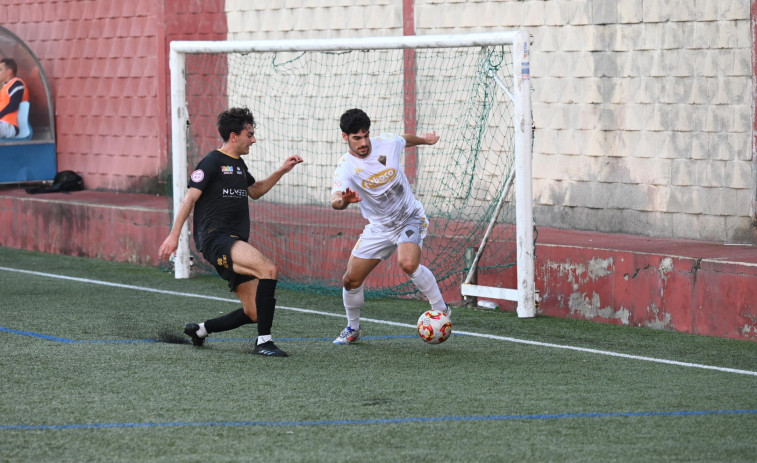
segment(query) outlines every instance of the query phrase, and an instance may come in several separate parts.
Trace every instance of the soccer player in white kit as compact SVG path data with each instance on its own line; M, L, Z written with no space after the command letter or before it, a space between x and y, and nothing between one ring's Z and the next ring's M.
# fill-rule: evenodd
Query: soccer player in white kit
M334 209L343 210L353 203L359 203L362 216L369 221L353 249L343 279L343 300L349 324L335 340L334 344L352 344L361 337L360 310L364 303L363 283L374 268L397 251L399 265L428 300L433 309L449 314L449 309L442 296L436 280L431 271L420 263L422 244L427 232L428 223L423 206L415 197L400 163L401 154L405 148L420 145L433 145L441 138L432 132L421 137L409 134L399 135L386 133L374 138L370 137L370 120L364 111L356 108L347 111L339 118L343 139L348 143L348 151L340 159L334 175L331 204Z

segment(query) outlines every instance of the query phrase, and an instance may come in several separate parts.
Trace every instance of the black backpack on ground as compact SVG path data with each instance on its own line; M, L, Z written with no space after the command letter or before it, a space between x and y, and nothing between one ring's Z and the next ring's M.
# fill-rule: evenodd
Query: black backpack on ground
M53 184L50 186L35 187L26 189L27 193L32 194L62 192L79 191L84 189L83 180L78 174L67 169L56 174L53 180Z

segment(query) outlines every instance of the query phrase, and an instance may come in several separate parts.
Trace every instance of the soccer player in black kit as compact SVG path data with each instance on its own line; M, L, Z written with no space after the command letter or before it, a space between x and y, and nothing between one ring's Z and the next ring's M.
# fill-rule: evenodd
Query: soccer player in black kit
M274 344L271 334L275 305L275 292L277 281L277 267L249 242L250 224L248 196L256 200L265 194L287 173L304 160L299 156L291 156L267 178L258 182L253 178L241 156L249 153L250 146L256 142L254 117L248 108L232 108L219 114L217 118L217 127L223 142L222 147L207 154L199 163L190 176L187 194L180 206L170 233L159 248L159 257L166 260L177 250L181 228L194 209L193 234L196 246L206 260L211 263L241 301L243 307L225 315L199 323L186 323L184 331L196 346L202 346L209 333L231 330L246 324L258 322L258 336L253 354L282 357L288 355Z

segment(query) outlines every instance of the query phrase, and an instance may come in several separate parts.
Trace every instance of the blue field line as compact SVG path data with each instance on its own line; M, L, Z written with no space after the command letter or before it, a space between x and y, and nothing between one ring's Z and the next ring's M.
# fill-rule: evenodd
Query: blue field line
M157 339L111 340L76 340L27 331L17 330L0 326L0 332L4 332L32 337L56 342L71 343L89 343L96 344L119 343L141 343L164 342L164 341ZM291 342L308 341L333 341L334 337L323 337L321 338L276 338L277 341ZM252 342L258 338L208 338L205 342ZM361 338L365 340L374 339L390 339L415 338L418 336L412 335L387 335L385 336L366 336ZM191 342L188 337L187 343Z
M138 339L136 340L69 340L65 342L78 343L140 343L165 342L158 339ZM253 342L258 338L206 338L205 343L228 342ZM334 337L322 337L320 338L276 338L276 342L289 342L312 341L333 341ZM416 335L389 335L385 336L364 336L360 338L364 340L377 339L389 339L416 338ZM189 337L186 343L190 343Z
M649 417L662 416L670 417L687 416L722 415L746 415L757 414L757 409L739 409L731 410L669 411L591 413L575 413L520 415L466 416L416 417L355 420L288 421L212 421L200 422L126 423L78 424L44 425L0 425L0 430L58 430L81 429L137 428L190 427L203 427L226 426L230 427L245 426L277 427L290 426L327 426L350 425L391 424L440 422L472 422L495 421L540 420L595 418Z
M276 338L275 342L290 342L313 341L327 341L331 342L336 338L332 337L320 337L318 338ZM254 341L258 338L212 338L208 337L205 342L249 342ZM384 336L361 336L361 340L382 339L388 339L417 338L417 335L386 335ZM159 342L156 339L155 342Z
M0 332L5 332L27 336L43 339L51 341L67 343L75 343L80 341L73 340L65 338L58 337L52 336L26 331L16 330L4 327L0 327Z

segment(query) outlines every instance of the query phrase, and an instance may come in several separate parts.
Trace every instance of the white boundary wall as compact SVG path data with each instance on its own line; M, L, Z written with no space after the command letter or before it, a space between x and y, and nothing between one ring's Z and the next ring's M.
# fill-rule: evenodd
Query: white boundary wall
M535 128L534 165L535 218L539 226L731 242L755 242L755 203L757 179L752 143L752 47L750 2L746 0L560 0L540 1L415 0L414 9L416 35L474 33L527 28L534 36L531 58ZM403 35L403 0L321 0L250 2L246 0L227 0L226 7L230 40Z

